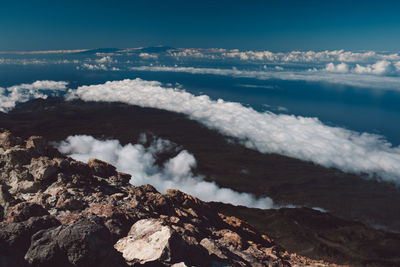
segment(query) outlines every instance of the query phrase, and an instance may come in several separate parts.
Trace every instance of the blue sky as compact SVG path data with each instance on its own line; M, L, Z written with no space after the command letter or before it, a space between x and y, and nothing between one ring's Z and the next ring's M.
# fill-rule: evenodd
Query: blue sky
M334 1L277 1L233 1L217 0L187 1L127 1L120 0L108 1L102 0L92 1L56 0L50 1L14 0L10 1L0 0L0 50L36 50L108 47L130 47L160 45L167 45L177 47L216 47L250 49L263 49L275 51L340 49L355 50L384 50L397 51L400 43L400 1L344 1L340 0Z

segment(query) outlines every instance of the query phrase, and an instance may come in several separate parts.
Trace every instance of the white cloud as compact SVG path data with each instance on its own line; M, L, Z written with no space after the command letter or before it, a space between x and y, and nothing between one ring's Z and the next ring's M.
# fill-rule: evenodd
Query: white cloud
M385 60L381 60L373 64L368 64L364 66L359 64L356 64L356 65L353 69L349 70L349 65L345 63L336 64L332 63L333 62L327 64L325 70L330 72L345 73L351 71L358 74L369 74L378 75L391 74L395 73L395 69L399 70L396 65L397 63L393 64L393 66L391 62Z
M67 90L67 82L61 81L52 81L45 80L41 81L37 81L30 84L24 84L13 86L6 88L0 88L0 112L6 112L14 108L17 103L21 102L25 102L31 99L40 98L46 98L50 95L58 95L62 92Z
M143 52L139 54L140 57L146 59L157 59L158 57L159 56L155 54L143 53Z
M140 144L128 144L123 146L116 140L108 140L104 141L98 140L90 136L81 136L71 136L57 146L59 150L75 159L85 162L92 157L107 161L116 166L118 170L132 175L131 183L135 185L151 184L160 192L165 193L168 188L178 189L206 201L216 201L258 208L268 209L273 207L273 201L267 197L256 199L253 195L246 193L240 193L227 188L218 187L215 183L204 181L202 176L197 176L192 173L192 169L196 167L196 161L193 155L184 150L174 157L167 160L165 164L161 167L156 165L157 154L165 150L169 150L174 147L169 141L160 139L155 140L148 148Z
M279 56L269 51L248 51L242 52L236 51L232 51L230 52L222 54L227 57L234 58L238 58L242 60L262 60L275 61L279 59Z
M380 136L366 133L359 133L341 128L326 126L316 118L308 118L298 116L258 112L239 103L211 100L207 95L195 96L182 90L171 88L163 88L158 81L145 81L140 79L128 80L108 82L103 84L78 87L69 97L78 97L86 101L92 101L123 102L144 107L153 107L186 114L191 118L200 122L212 129L215 129L228 136L236 137L246 146L264 153L275 153L313 162L328 167L335 167L347 172L375 174L380 176L384 180L400 184L400 148L392 146Z
M9 58L3 59L5 58L1 59L0 60L0 64L17 65L25 65L23 66L30 65L40 65L59 64L69 64L73 63L75 64L79 63L79 60L55 59L57 60L50 59L46 59L26 58L22 59L14 58Z
M132 67L129 69L143 71L166 72L181 72L195 74L207 74L227 76L242 78L252 78L262 80L274 79L289 80L295 81L300 80L315 82L327 82L335 84L341 84L358 87L382 89L400 90L400 77L396 77L378 76L374 74L370 75L361 75L354 73L339 73L323 71L319 71L316 69L309 71L257 71L241 70L234 68L230 69L210 68L180 67L156 66L142 66L138 67Z
M201 58L215 60L237 59L242 61L255 62L266 62L288 64L299 64L303 63L326 64L330 62L341 63L371 63L384 60L391 61L400 61L400 55L397 53L390 54L383 52L368 51L356 52L342 50L308 51L275 52L267 51L255 51L249 50L241 51L237 49L225 50L227 49L203 49L181 48L169 53L170 56L178 58L184 57L191 58Z
M85 63L81 65L81 67L89 70L102 70L106 71L109 69L103 64L91 64Z
M348 65L345 63L341 63L336 65L333 63L328 63L326 66L325 70L330 72L347 73L349 70Z
M269 51L240 51L236 49L219 54L222 57L231 58L235 58L246 61L267 61L293 63L308 62L317 63L333 61L346 62L367 62L375 60L381 60L385 59L390 60L399 60L400 57L397 53L393 54L377 53L373 51L359 52L354 52L341 50L309 51L293 51L285 53L281 52L276 53Z
M394 65L397 71L400 71L400 61L399 61L395 63L394 64Z
M110 63L114 62L112 58L109 56L106 56L102 57L99 59L94 60L98 63L102 64L103 63Z
M362 61L363 62L367 60L372 60L381 55L379 55L377 56L376 52L372 51L357 53L358 52L353 52L340 50L338 54L336 55L338 60L344 62L358 62Z
M365 66L360 66L362 65L357 64L355 69L353 70L357 73L362 74L374 74L381 75L390 72L391 68L391 63L385 60L381 61L379 61L374 64L370 64Z

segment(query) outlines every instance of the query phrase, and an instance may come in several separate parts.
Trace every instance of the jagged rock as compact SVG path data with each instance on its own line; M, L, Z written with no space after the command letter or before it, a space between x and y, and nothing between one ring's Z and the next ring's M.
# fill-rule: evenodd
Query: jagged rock
M66 226L62 225L51 230L40 231L33 236L31 245L24 258L31 264L37 266L45 266L66 265L70 264L74 266L110 266L111 262L118 263L119 259L118 255L113 249L111 242L112 238L107 228L98 221L100 220L83 218L70 225Z
M88 162L88 166L92 168L94 172L95 175L99 176L104 178L112 176L117 174L116 169L115 167L108 163L100 160L99 159L91 158Z
M32 217L44 216L49 214L48 211L41 206L35 203L26 202L22 202L8 209L7 217L7 221L12 222L21 222L27 220Z
M5 211L11 204L12 206L15 202L15 200L8 190L7 191L6 186L0 184L0 204L4 209Z
M29 163L31 158L29 151L24 148L17 147L13 147L8 149L2 154L2 160L7 163L8 166L20 166L25 165Z
M75 161L71 159L67 159L60 164L64 164L61 166L61 170L64 174L71 175L71 174L76 177L78 177L79 182L77 183L84 183L88 182L93 179L92 178L92 170L88 165L84 163L79 161Z
M23 256L29 247L31 237L36 233L41 230L46 229L57 226L61 223L52 216L43 216L41 217L33 217L23 222L12 222L4 223L0 224L0 243L9 248L21 255L23 259Z
M40 158L35 158L31 160L31 164L29 166L29 171L32 175L33 176L35 181L41 181L39 182L50 180L48 179L53 178L54 181L57 177L56 176L58 169L58 165L56 161L52 160L50 160L46 157L38 157Z
M56 205L57 208L62 209L73 211L74 210L79 210L83 208L84 206L84 202L83 204L82 200L74 198L70 198L64 201L58 201ZM61 200L60 198L59 200Z
M47 151L47 143L43 137L39 136L30 136L26 142L26 147L27 149L31 149L35 152L40 155L45 155Z
M9 131L5 130L0 133L0 147L1 145L4 149L8 149L15 146L23 144L21 138L17 137L16 137Z
M131 175L126 173L118 172L117 174L112 176L108 178L110 181L112 183L116 185L124 185L128 184L131 178Z
M29 172L27 169L21 169L16 168L12 169L8 172L3 173L2 177L1 177L4 183L9 187L10 187L9 192L9 193L13 195L19 193L32 193L36 192L39 188L39 183L34 181L33 177Z
M40 185L38 182L32 181L20 181L19 183L18 181L17 187L12 187L10 190L10 192L31 193L38 192Z
M127 233L129 230L132 222L128 219L124 212L117 206L109 204L110 203L104 204L99 204L93 203L84 211L90 214L93 214L101 218L104 218L104 223L105 225L113 236L120 237Z

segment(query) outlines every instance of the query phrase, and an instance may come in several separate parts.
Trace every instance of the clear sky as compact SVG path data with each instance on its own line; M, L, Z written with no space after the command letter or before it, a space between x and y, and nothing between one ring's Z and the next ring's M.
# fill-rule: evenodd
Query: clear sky
M376 0L378 1L363 0L357 1L329 0L302 1L281 0L261 1L257 0L235 1L217 0L185 1L149 0L138 1L130 0L97 1L54 0L50 1L32 0L0 0L0 50L35 50L113 47L117 48L160 45L166 45L176 47L216 47L250 49L262 49L275 51L340 49L353 50L383 50L398 51L400 46L400 1Z

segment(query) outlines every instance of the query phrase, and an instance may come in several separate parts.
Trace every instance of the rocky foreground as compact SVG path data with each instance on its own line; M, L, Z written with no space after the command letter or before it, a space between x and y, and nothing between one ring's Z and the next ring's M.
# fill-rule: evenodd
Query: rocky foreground
M333 266L329 264L290 254L268 237L259 233L251 226L239 219L219 213L212 205L177 190L170 189L166 194L160 194L150 185L136 187L129 183L131 176L117 171L112 165L93 158L86 164L64 156L48 145L43 137L33 136L26 140L13 136L9 131L0 130L0 266L168 266Z

